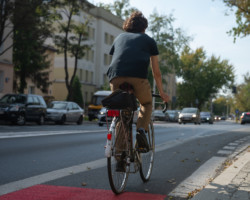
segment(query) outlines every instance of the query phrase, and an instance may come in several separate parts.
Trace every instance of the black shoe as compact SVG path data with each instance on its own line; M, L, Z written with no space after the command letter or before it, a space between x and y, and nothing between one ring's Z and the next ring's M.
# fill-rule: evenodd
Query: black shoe
M137 130L136 139L138 143L138 147L139 151L144 152L145 152L145 153L149 151L149 146L145 132L145 130L141 128Z

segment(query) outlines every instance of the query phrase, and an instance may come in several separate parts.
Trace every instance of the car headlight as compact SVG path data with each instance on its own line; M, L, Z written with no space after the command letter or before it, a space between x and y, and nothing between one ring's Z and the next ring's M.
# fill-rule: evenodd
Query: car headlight
M195 118L196 116L196 114L193 114L192 117Z
M179 118L183 117L183 114L181 114L180 113Z
M12 111L19 111L19 108L21 107L17 106L13 106L12 108L11 106L9 110Z
M101 115L103 115L107 112L100 112Z

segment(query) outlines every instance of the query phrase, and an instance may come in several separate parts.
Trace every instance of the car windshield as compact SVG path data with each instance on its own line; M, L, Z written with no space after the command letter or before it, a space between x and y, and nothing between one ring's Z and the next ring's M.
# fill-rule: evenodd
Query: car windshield
M166 112L169 114L175 114L177 112L173 110L170 110Z
M201 112L200 115L205 116L210 116L210 113L208 112Z
M58 110L62 109L66 109L67 105L67 103L62 103L64 102L60 103L62 102L53 102L49 104L48 108L58 109Z
M182 113L196 113L197 109L195 108L184 108L182 111Z
M96 105L101 105L102 104L102 100L107 96L93 96L92 101L93 104Z
M0 102L3 103L12 103L10 104L20 103L25 104L26 102L26 98L25 96L17 95L6 95L0 99Z
M163 114L162 110L156 110L152 113L154 113L154 115L160 115L164 116L164 112Z

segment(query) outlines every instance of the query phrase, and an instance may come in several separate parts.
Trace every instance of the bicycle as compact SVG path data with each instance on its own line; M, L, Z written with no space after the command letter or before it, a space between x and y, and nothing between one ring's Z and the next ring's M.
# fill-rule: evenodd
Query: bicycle
M133 138L133 133L132 126L134 113L134 109L130 107L123 109L108 109L107 111L106 118L111 117L112 119L110 127L108 128L107 141L105 152L107 159L107 164L109 181L112 191L116 194L121 193L125 189L129 173L135 173L140 172L140 176L143 182L147 182L150 178L152 171L154 159L155 147L154 129L152 119L150 123L148 131L146 134L149 146L148 150L143 149L138 147L136 139ZM117 162L122 160L125 164L124 171L117 171ZM122 147L115 146L118 142L118 140L124 140ZM164 113L167 109L167 102L163 111ZM153 97L160 97L160 95L152 94ZM134 145L132 144L135 139ZM107 123L108 126L108 120Z

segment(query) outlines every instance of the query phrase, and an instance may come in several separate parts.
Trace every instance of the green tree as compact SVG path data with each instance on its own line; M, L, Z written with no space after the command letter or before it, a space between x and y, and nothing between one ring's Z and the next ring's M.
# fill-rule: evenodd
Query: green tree
M37 87L46 93L49 85L49 72L45 70L49 68L50 64L45 53L46 49L44 45L45 40L49 37L51 33L50 24L49 4L44 4L42 0L15 0L15 7L13 19L14 28L13 49L13 58L14 68L16 80L18 80L15 84L15 89L22 94L27 86L26 78L30 78Z
M159 58L159 66L163 75L170 73L174 73L178 65L179 67L179 53L184 46L187 45L191 38L187 36L185 36L184 32L179 28L175 29L173 26L174 19L172 15L166 16L168 15L160 15L156 12L155 12L149 16L149 27L148 29L150 33L157 43L158 48L160 53ZM151 84L153 83L153 77L151 72L150 71L148 78L149 79Z
M2 55L11 48L13 44L12 43L7 46L3 46L4 42L8 39L6 38L12 37L13 31L13 25L11 24L11 20L14 8L14 2L11 0L1 0L0 3L0 41L0 45L3 49L0 51L0 55Z
M236 104L236 108L243 112L246 111L250 111L250 100L249 102L250 96L250 75L248 72L244 77L244 83L242 84L237 87L237 94L235 96Z
M233 36L236 40L237 37L245 37L249 35L250 33L250 1L248 0L223 0L226 5L230 8L231 8L231 11L235 11L236 20L237 26L232 28L229 32L229 34Z
M216 116L217 115L221 116L226 115L227 109L227 99L223 96L221 96L219 97L213 101L213 112Z
M178 101L180 105L185 106L197 106L199 109L203 106L205 102L209 100L209 98L216 94L223 86L230 87L234 81L234 75L233 70L234 70L233 66L229 64L227 60L222 60L213 56L211 58L207 58L205 52L202 48L198 48L194 53L190 48L186 47L182 53L180 65L177 71L178 76L182 77L183 82L179 83L177 89Z
M59 53L63 53L64 57L65 82L68 91L68 95L67 100L72 100L73 97L72 88L73 81L75 77L78 66L78 59L82 59L85 53L90 47L85 41L88 40L88 34L87 30L89 21L88 18L84 18L84 22L77 21L74 19L79 19L82 17L80 12L86 9L90 6L86 1L72 0L71 1L65 0L61 0L56 6L55 12L56 20L57 24L58 24L55 36L54 37L54 41L59 50L58 54ZM68 57L74 58L74 66L69 66L68 61ZM73 73L71 78L69 72L69 67L73 67Z
M137 10L136 8L132 7L130 7L129 0L115 0L114 3L108 4L100 3L96 5L99 7L101 7L109 11L115 15L123 19L124 19L130 16L130 15L133 11Z
M72 88L72 101L77 103L77 104L83 108L84 104L83 102L83 98L81 88L81 84L78 77L76 76L75 76L73 81Z

